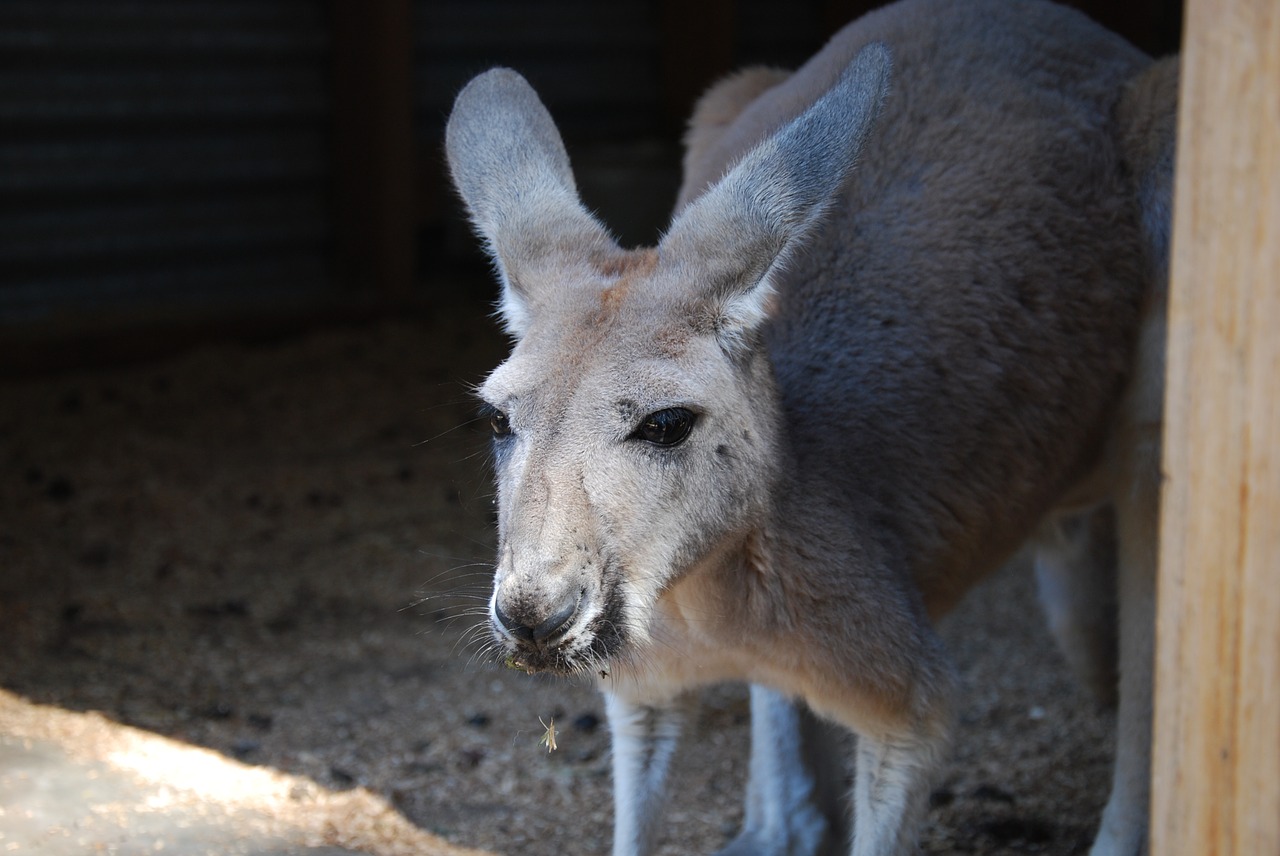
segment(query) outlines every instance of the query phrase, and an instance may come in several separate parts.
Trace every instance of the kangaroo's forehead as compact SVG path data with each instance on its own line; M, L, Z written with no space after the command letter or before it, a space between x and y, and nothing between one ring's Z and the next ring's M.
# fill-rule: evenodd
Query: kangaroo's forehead
M683 311L654 305L649 301L632 299L619 302L607 312L581 310L565 313L550 313L538 319L481 387L481 396L498 407L520 403L529 407L568 407L573 400L595 407L631 401L642 407L655 403L684 404L692 397L706 397L706 388L725 383L723 361L713 338L700 332L696 321ZM601 300L618 300L605 294Z
M662 325L609 325L593 328L567 324L561 328L533 329L515 346L510 356L493 371L482 387L482 394L490 401L541 399L562 399L583 394L660 396L695 383L705 371L698 368L697 344L693 336Z
M543 269L533 275L539 279L531 289L540 295L540 300L532 307L530 327L525 339L540 346L567 339L582 350L598 344L606 351L610 344L633 340L642 345L647 341L670 349L678 346L694 332L685 284L681 272L661 263L658 249L645 249L618 253L584 260L571 270Z

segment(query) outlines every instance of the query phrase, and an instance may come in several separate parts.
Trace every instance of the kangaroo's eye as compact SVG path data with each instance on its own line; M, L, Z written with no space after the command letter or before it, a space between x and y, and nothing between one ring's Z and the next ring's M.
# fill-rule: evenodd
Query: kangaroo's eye
M646 417L632 435L633 439L639 439L660 446L672 447L682 442L689 436L697 416L690 410L683 408L669 408L652 413Z
M495 408L489 412L489 416L490 426L495 437L500 438L511 435L511 426L508 416L503 412Z

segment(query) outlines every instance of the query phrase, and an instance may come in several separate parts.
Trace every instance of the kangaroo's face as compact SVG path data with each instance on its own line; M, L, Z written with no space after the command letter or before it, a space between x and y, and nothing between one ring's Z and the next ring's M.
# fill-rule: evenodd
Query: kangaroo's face
M656 276L585 276L568 307L543 308L505 362L488 378L481 391L491 419L498 490L499 546L491 611L492 632L515 665L531 670L604 672L608 660L648 641L653 606L663 590L690 568L738 542L759 521L772 478L774 407L767 362L753 349L728 350L704 321L705 307L670 305L662 296L681 291L659 270ZM648 255L638 255L632 265L651 266Z
M513 663L533 671L605 672L609 660L633 654L650 639L654 606L664 590L693 569L734 549L765 513L776 467L776 404L768 362L758 341L773 298L769 273L805 235L837 193L876 115L886 87L889 59L882 47L867 48L827 95L749 154L678 216L656 249L624 253L580 203L562 140L544 106L520 75L499 68L474 79L459 96L448 124L446 146L454 180L502 278L501 314L517 345L480 390L493 422L499 510L499 552L490 614L494 637Z

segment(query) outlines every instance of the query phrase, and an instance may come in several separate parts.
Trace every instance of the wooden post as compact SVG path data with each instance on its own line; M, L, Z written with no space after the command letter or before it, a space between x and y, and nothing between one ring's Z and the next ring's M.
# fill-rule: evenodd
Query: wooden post
M408 299L413 289L416 221L413 131L412 10L410 0L337 0L330 4L333 46L334 182L333 205L335 276L341 287L393 300Z
M1169 336L1153 780L1152 855L1280 855L1280 5L1273 0L1188 0L1182 73Z

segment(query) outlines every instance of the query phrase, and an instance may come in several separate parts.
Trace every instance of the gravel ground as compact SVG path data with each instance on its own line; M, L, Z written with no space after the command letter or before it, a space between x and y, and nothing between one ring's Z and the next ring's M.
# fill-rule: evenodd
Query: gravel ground
M365 794L368 804L339 815L330 843L354 842L370 852L396 852L395 841L363 843L342 831L386 810L408 821L392 835L412 844L420 834L499 853L556 856L607 852L611 822L608 738L593 688L526 676L478 660L473 629L488 586L492 507L483 436L467 388L501 357L504 345L483 310L465 307L434 318L326 331L273 345L206 347L165 362L0 384L0 685L14 693L0 730L14 733L18 709L32 722L58 719L30 705L49 705L112 729L212 750L249 774L261 767L327 795ZM1040 623L1028 574L1013 566L978 589L945 624L965 690L955 758L934 797L924 844L933 853L1084 853L1105 799L1113 724L1071 680ZM736 687L711 690L680 756L665 855L707 853L727 840L738 822L747 743L745 695ZM104 738L70 726L39 738L87 762L100 757ZM549 755L539 741L551 716L559 729L559 750ZM264 798L259 814L287 810Z

